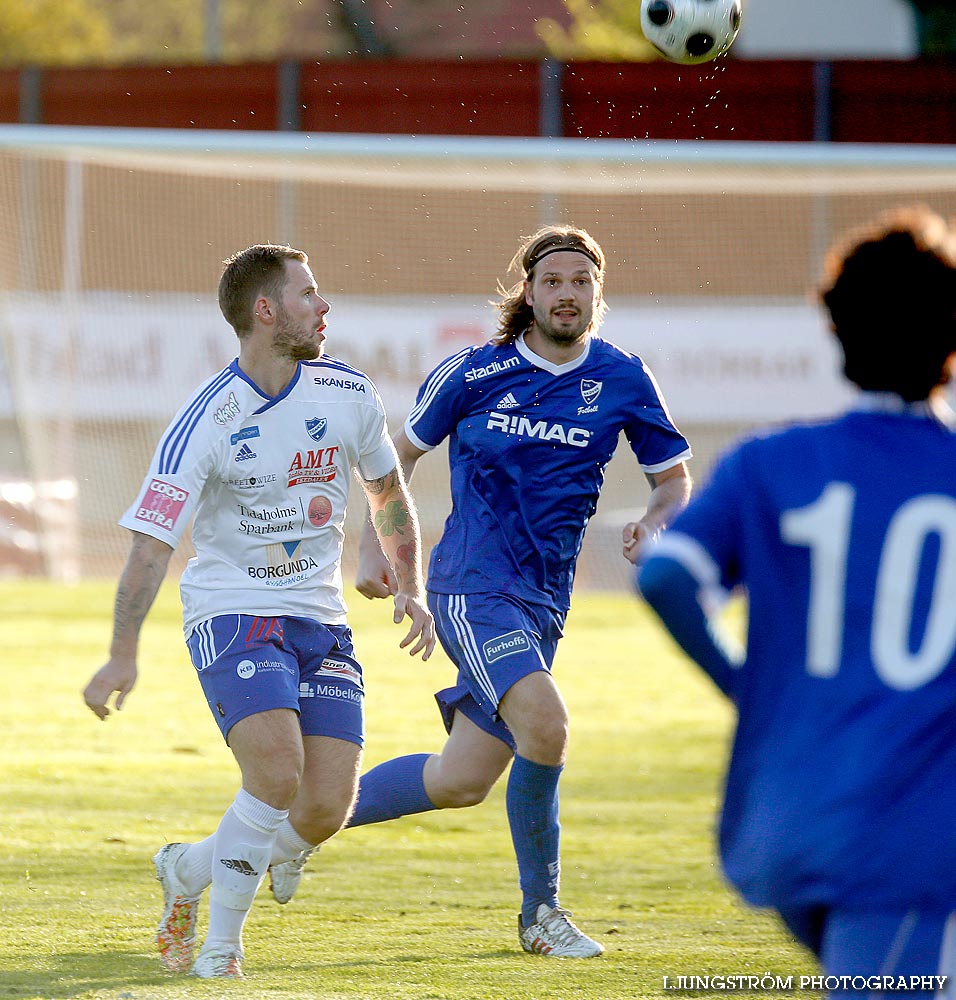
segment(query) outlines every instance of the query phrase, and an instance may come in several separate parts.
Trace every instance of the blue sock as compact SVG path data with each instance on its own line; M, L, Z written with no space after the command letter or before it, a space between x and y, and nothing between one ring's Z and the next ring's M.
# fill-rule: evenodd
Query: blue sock
M539 905L544 902L550 907L556 906L560 872L560 835L558 782L563 767L538 764L516 755L513 761L507 785L506 806L519 872L519 884L523 894L522 920L525 927L533 922Z
M361 776L356 806L352 816L346 826L350 828L394 819L401 816L429 811L436 808L426 794L423 777L424 765L430 754L424 753L395 758L377 766Z

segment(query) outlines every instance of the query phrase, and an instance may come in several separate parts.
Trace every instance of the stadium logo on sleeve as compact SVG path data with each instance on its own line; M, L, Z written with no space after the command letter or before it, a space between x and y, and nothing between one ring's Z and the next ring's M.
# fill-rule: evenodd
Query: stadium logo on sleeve
M326 435L328 421L326 417L320 418L317 417L305 420L305 427L310 437L317 442L321 440Z
M486 366L467 369L464 374L465 381L468 382L484 378L507 370L516 366L520 366L522 360L518 357L511 357L500 362L495 360Z
M530 650L531 644L527 634L524 630L515 630L492 639L485 642L482 647L486 662L491 663L505 657Z
M161 480L152 479L140 506L134 516L138 519L155 524L168 531L172 531L189 496L189 492Z

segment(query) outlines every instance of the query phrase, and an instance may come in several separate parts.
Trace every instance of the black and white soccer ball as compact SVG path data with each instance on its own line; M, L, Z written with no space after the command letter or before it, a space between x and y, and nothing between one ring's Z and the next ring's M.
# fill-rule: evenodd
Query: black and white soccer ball
M641 0L640 12L642 29L649 42L669 61L687 65L698 64L712 60L726 52L738 34L741 18L742 0Z

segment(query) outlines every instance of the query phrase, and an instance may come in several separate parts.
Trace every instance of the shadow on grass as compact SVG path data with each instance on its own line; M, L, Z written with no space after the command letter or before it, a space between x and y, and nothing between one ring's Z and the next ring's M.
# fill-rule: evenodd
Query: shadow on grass
M72 1000L89 995L108 997L115 1000L181 996L189 986L200 987L203 983L188 976L168 972L160 968L155 956L129 951L92 953L68 953L43 956L42 967L20 970L0 969L0 997L12 1000ZM320 977L338 970L373 969L400 966L427 965L435 961L435 953L427 952L322 962L303 961L291 969L287 966L275 967L264 961L250 960L245 986L254 986L258 969L264 983L273 981L274 977L293 972L298 977L312 975ZM513 950L465 951L456 956L461 962L513 960L516 954Z
M182 981L182 977L168 972L159 967L156 957L128 951L114 952L44 954L41 967L19 971L0 970L0 997L49 1000L66 1000L97 991L106 991L109 996L122 997L124 990L147 987L163 988Z
M341 969L373 968L404 964L409 965L435 963L437 958L434 952L425 953L393 954L335 961L304 961L296 967L296 973L320 972ZM521 958L527 960L523 952L506 949L481 951L459 951L455 953L454 962L461 963ZM251 962L250 973L254 972ZM283 967L274 966L278 971Z

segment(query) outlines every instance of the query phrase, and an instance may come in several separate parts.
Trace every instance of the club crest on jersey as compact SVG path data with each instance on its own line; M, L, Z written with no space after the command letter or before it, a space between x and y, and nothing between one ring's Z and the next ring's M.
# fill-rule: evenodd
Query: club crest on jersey
M325 436L327 429L327 418L319 418L317 417L305 420L305 426L308 433L311 438L318 442Z
M596 400L600 394L603 387L603 382L587 379L582 379L580 385L580 389L582 397L588 406L592 405Z

